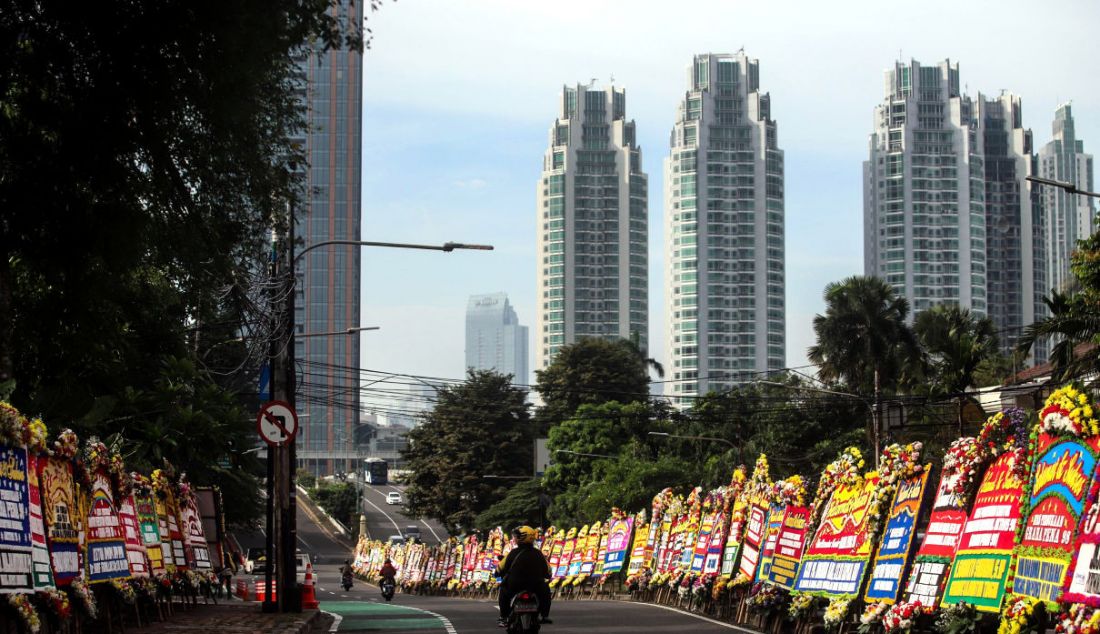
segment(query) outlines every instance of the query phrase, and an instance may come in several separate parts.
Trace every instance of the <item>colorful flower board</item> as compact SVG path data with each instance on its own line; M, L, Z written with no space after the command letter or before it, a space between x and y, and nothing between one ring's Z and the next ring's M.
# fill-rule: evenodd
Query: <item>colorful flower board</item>
M923 540L917 552L905 589L905 600L910 603L919 601L922 605L934 606L939 604L955 552L967 518L967 511L964 499L955 491L959 477L958 473L941 476L932 505L932 510Z
M717 573L721 562L726 535L726 515L723 511L717 515L706 544L706 553L704 557L702 571L707 574Z
M739 574L750 579L754 578L759 564L761 551L768 527L768 508L752 502L748 508L747 517L741 555L738 570Z
M775 549L784 514L784 506L772 505L770 509L760 556L760 563L757 569L754 581L763 581L768 579L773 561Z
M36 590L45 590L54 588L49 551L47 543L42 503L43 499L39 476L39 462L45 460L37 455L29 452L27 473L28 483L28 506L32 546L33 574L33 584Z
M777 536L773 558L767 580L771 583L789 590L793 589L799 564L801 560L806 540L806 533L809 521L810 509L804 506L793 506L787 505L784 510L783 519Z
M647 552L646 546L651 528L649 524L643 524L634 527L634 536L627 570L630 575L636 574L642 571L649 563L646 556Z
M46 534L54 580L59 587L67 586L80 575L79 546L79 539L78 535L80 512L76 497L76 488L73 478L71 461L58 457L49 457L39 460L40 481L44 500L43 513L46 525Z
M606 574L621 571L631 545L630 541L632 533L634 518L630 517L611 520L608 530L606 552L601 573Z
M864 595L866 601L880 601L891 605L897 601L902 582L907 572L916 530L916 524L924 503L926 486L931 466L927 464L919 474L903 480L898 484Z
M694 572L702 572L703 570L712 533L715 529L720 512L720 508L706 513L703 518L695 540L692 556L690 564L690 569Z
M181 512L180 516L187 558L190 568L199 571L207 571L212 569L210 554L197 504L193 494L189 492L182 495Z
M28 452L24 447L0 446L0 515L0 593L28 592L34 589L34 579L33 544L30 530L28 464Z
M165 566L164 553L160 539L160 534L156 508L151 490L139 490L134 493L135 506L142 542L145 547L151 574L160 575L168 572Z
M1079 532L1075 544L1075 552L1062 599L1067 602L1082 604L1095 608L1100 606L1100 501L1096 498L1100 488L1100 479L1093 481L1089 495L1090 501L1088 509L1082 520Z
M110 479L106 471L98 468L92 475L91 493L87 520L87 553L88 579L91 584L129 578L130 574L124 534L112 496Z
M1014 472L1016 456L1010 452L998 457L988 468L975 497L973 508L964 527L946 585L942 605L947 606L962 602L974 605L978 611L995 612L999 610L1011 563L1017 524L1020 520L1024 483Z
M1036 442L1026 516L1016 546L1016 565L1012 592L1047 602L1052 608L1061 593L1074 552L1075 534L1095 472L1100 441L1095 437L1086 440L1041 432Z
M869 509L874 499L877 482L876 476L840 484L833 492L823 512L819 526L803 557L795 584L795 590L835 598L853 598L858 595L873 547L869 541Z
M131 575L140 578L146 578L150 575L145 546L142 541L139 525L137 519L136 507L133 495L127 495L122 500L119 506L118 515L123 530L126 550Z
M730 577L737 567L739 554L743 539L744 522L747 506L744 501L739 498L734 501L729 530L724 544L721 567L721 574L725 577Z

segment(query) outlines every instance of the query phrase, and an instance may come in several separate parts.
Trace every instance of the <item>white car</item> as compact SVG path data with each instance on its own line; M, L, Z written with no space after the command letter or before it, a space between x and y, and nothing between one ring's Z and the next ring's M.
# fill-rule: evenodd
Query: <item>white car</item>
M393 491L387 494L386 502L388 505L401 504L402 502L402 497L400 493L395 491Z

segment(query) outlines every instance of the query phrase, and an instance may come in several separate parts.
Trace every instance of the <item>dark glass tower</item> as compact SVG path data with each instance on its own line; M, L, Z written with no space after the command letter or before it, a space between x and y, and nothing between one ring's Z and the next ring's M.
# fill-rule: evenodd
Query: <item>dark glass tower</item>
M359 51L313 49L299 61L303 80L301 96L308 110L309 128L301 137L309 161L305 209L297 210L299 249L328 240L361 240L361 189L362 55ZM297 441L297 463L315 473L326 474L354 469L358 459L353 430L359 419L358 371L360 366L359 334L296 338L295 353L298 374L297 403L301 427ZM297 264L295 324L298 335L336 332L360 325L360 247L328 245L310 251ZM350 25L361 24L363 3L334 0L333 9Z

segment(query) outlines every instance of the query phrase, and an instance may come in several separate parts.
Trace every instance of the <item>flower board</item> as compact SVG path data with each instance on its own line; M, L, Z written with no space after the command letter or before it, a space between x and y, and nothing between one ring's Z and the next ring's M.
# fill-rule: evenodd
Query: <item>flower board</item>
M1063 598L1065 602L1083 604L1093 608L1100 607L1100 502L1097 498L1100 491L1100 480L1094 478L1089 495L1089 504L1080 526L1075 544L1075 553L1072 560Z
M1027 511L1016 548L1016 562L1013 593L1045 601L1052 607L1061 593L1073 555L1075 534L1095 472L1098 440L1094 437L1088 440L1041 432L1036 441Z
M714 531L719 519L721 513L720 509L715 509L705 514L702 519L695 541L690 569L694 572L702 572L704 568L711 536Z
M33 570L33 546L30 528L28 468L28 453L24 447L0 445L0 502L0 556L0 593L28 592L34 589Z
M817 529L803 557L794 590L836 598L854 598L858 594L872 551L872 545L868 539L870 514L868 510L874 499L877 481L873 476L845 482L836 486L823 513Z
M760 558L760 564L757 569L755 581L763 581L768 579L772 565L777 538L783 519L784 507L773 504L769 512Z
M607 536L607 548L603 563L602 573L606 574L621 571L631 544L630 540L632 532L634 517L629 517L611 520Z
M880 601L891 605L897 601L902 581L907 571L916 532L916 522L923 506L930 464L918 474L905 479L900 482L895 493L864 596L867 601Z
M726 526L727 520L725 512L719 512L711 529L706 548L706 553L703 563L703 572L708 574L717 573L721 562L726 535Z
M161 575L167 572L165 565L164 552L162 547L155 503L151 491L147 488L143 489L139 487L134 494L135 509L139 525L142 543L145 548L149 563L150 573L154 575Z
M805 506L788 506L784 508L784 513L777 538L772 562L767 579L771 583L789 590L793 589L796 576L805 545L806 533L809 521L810 509Z
M72 466L69 460L57 457L48 457L39 460L39 473L44 501L44 516L46 524L46 534L54 580L59 587L67 586L80 574L78 525L80 513L76 499L76 489L72 474Z
M932 510L924 538L917 552L905 589L905 600L909 602L919 601L922 605L931 606L938 605L967 516L965 501L969 496L962 496L957 492L956 483L961 476L957 473L952 474L942 473L932 505Z
M185 546L185 550L189 566L192 570L207 571L212 569L209 549L201 519L194 496L190 492L181 499L180 515Z
M579 568L579 573L585 575L591 575L595 570L595 565L599 548L601 523L597 522L590 526L587 534Z
M46 536L42 502L43 498L39 475L39 464L46 459L37 455L33 452L28 452L28 463L27 474L28 482L29 520L32 544L33 578L33 583L36 590L47 590L54 588L49 551Z
M122 527L131 576L139 578L146 578L150 576L145 546L142 539L137 519L136 506L133 495L129 495L122 498L118 510L119 520Z
M989 467L976 493L973 508L964 527L946 585L942 605L949 606L964 601L985 612L998 612L1004 592L1011 562L1017 524L1020 518L1024 484L1014 471L1016 457L1015 453L1005 453L998 457Z
M92 484L89 511L86 519L88 580L91 584L106 582L116 579L126 579L130 577L129 565L123 531L112 497L110 481L105 469L97 469L92 476Z
M729 530L724 544L721 567L721 574L725 577L730 577L738 565L738 558L743 539L744 523L747 505L743 500L737 499L733 504Z
M748 507L747 517L740 561L738 567L738 573L753 580L759 563L761 551L767 528L768 518L768 509L754 503Z
M647 556L647 543L651 527L647 524L643 524L635 527L634 532L634 536L628 566L628 574L633 575L648 567L650 562Z

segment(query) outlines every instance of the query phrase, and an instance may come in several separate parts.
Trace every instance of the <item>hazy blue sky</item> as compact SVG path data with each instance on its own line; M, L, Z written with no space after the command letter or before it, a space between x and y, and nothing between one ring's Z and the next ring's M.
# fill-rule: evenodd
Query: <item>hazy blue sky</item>
M686 69L695 53L744 51L760 61L761 88L770 94L786 166L787 366L802 366L813 340L812 317L823 309L822 290L826 283L862 272L862 162L866 157L873 110L883 97L884 71L899 59L933 64L946 58L959 62L962 81L972 96L1008 90L1023 97L1024 120L1039 146L1049 140L1054 107L1070 99L1087 152L1100 152L1100 88L1096 79L1100 54L1100 3L1095 0L867 2L620 1L400 0L369 16L375 39L365 58L363 145L363 239L423 243L454 241L494 244L494 252L363 251L363 325L381 325L381 331L362 334L363 368L458 379L464 374L464 312L469 294L504 291L535 338L535 189L562 85L597 80L627 89L627 116L635 120L650 185L650 353L662 355L665 326L663 287L663 162L677 102L686 88Z

